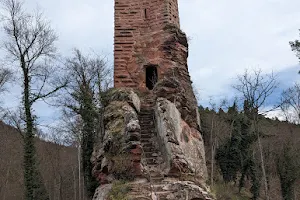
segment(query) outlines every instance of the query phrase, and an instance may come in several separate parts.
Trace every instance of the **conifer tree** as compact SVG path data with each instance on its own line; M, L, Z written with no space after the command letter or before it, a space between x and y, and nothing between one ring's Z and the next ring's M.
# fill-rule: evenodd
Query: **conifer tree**
M294 200L294 187L298 187L295 184L297 180L300 175L300 160L299 162L300 157L299 148L294 148L298 146L298 144L293 144L293 143L289 141L290 142L284 142L281 149L280 149L275 153L276 165L276 169L280 179L281 192L283 200Z
M259 122L260 124L259 116L259 112L265 104L267 100L277 88L278 84L276 77L273 73L267 74L263 74L262 70L254 70L250 73L247 69L244 73L238 76L238 83L232 87L236 89L244 100L244 114L251 122L252 127L255 134L257 138L257 142L260 156L260 162L262 173L263 182L265 197L268 200L269 200L269 189L265 164L264 152L261 140L261 132L259 129Z
M226 183L239 181L239 192L244 186L246 177L249 177L252 184L251 191L253 195L253 199L258 199L259 195L260 182L259 178L258 169L252 155L252 147L255 141L256 141L256 137L251 128L251 122L248 118L244 113L239 113L237 109L236 103L231 107L229 107L228 114L228 122L232 124L232 133L230 138L228 138L226 142L217 149L216 159L218 164L220 167L223 178ZM239 180L236 179L240 176Z
M300 60L300 41L298 40L294 40L296 41L290 41L290 45L292 49L293 53L294 51L295 53L299 60ZM300 69L298 73L300 74Z

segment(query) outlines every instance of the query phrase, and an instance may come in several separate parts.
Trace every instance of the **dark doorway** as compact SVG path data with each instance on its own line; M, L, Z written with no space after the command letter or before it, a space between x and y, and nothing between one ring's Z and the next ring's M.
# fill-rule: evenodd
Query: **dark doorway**
M157 70L157 66L153 65L152 65L146 67L146 87L150 90L152 90L157 82L158 81Z

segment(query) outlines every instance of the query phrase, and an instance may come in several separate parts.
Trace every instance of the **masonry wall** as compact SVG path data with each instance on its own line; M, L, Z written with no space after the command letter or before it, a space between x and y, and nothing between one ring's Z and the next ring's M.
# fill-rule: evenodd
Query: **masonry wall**
M157 63L151 63L146 51L158 51L158 49L154 49L149 46L150 43L158 43L157 38L163 38L165 33L163 28L168 24L172 24L179 28L179 24L178 5L177 0L115 0L115 37L114 48L114 83L115 87L145 88L145 84L143 80L145 75L144 67L148 64L159 64Z

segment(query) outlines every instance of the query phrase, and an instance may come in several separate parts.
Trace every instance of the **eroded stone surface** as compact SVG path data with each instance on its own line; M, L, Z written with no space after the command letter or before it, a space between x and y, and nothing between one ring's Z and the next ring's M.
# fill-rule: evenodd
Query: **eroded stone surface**
M204 182L207 177L207 172L205 158L204 146L202 138L200 132L196 129L191 127L181 118L181 114L176 107L175 104L164 98L159 98L157 101L155 110L156 114L156 118L158 131L160 140L161 150L166 162L165 163L165 168L161 170L168 175L175 176L182 176L182 174L187 174L197 178L199 182Z
M193 182L189 181L181 181L174 179L169 179L163 180L160 184L146 183L140 183L138 184L134 183L130 183L131 191L127 194L130 200L134 199L160 200L160 199L169 200L193 200L197 199L204 200L213 200L214 198L210 193L209 189L204 186L197 185Z
M181 114L175 104L164 98L158 98L153 107L148 99L139 115L132 104L124 100L120 101L116 96L124 96L114 94L114 100L105 109L105 134L103 143L95 148L94 155L92 161L95 166L93 171L98 180L101 185L97 190L95 195L105 199L110 200L106 197L102 197L110 191L106 186L110 187L110 184L119 179L122 173L130 174L131 178L127 183L131 189L128 193L123 195L128 199L143 199L147 200L174 199L183 200L196 198L206 200L213 199L205 185L207 173L205 164L204 149L202 138L198 130L192 127L182 119ZM125 159L119 158L120 154ZM116 161L120 163L116 167Z
M108 195L112 187L112 184L105 184L107 185L102 185L97 188L94 195L93 200L106 200L108 199Z
M100 184L106 184L110 183L121 176L135 176L140 175L142 170L141 163L142 148L140 141L140 127L137 114L139 107L135 107L133 102L139 102L137 95L133 94L133 91L130 91L128 96L128 91L120 90L113 92L111 98L109 105L105 107L104 116L105 133L102 141L100 141L95 146L91 161L94 165L93 170L93 175L96 177ZM135 101L128 97L135 96Z
M173 200L177 199L184 200L191 200L195 199L208 200L213 199L213 196L208 193L210 193L207 188L198 186L194 182L186 181L172 181L168 182L165 182L163 186L162 185L162 190L163 192L157 194L158 198L162 198L169 200Z
M167 24L171 24L179 28L178 4L177 0L166 0L162 1L152 0L115 0L115 26L114 49L114 81L115 87L132 87L141 89L145 87L145 81L144 72L146 65L152 64L155 65L159 65L162 70L166 66L163 61L164 57L164 51L160 48L164 42L167 35L163 29Z
M157 98L164 98L175 104L176 107L179 111L183 120L187 122L190 126L196 129L200 130L200 123L199 112L198 112L196 99L194 95L190 80L185 80L181 77L185 77L179 72L183 69L175 68L167 73L170 74L159 81L154 88L154 91L153 91Z
M110 96L109 104L105 109L104 121L105 127L105 134L103 142L96 146L92 160L95 166L93 172L101 185L99 190L105 185L115 181L124 172L131 174L135 180L127 180L132 190L125 196L129 199L150 200L174 199L183 200L203 199L207 200L212 199L205 184L207 176L203 143L200 131L200 118L197 107L197 102L193 91L191 79L189 75L187 63L188 53L188 41L185 33L180 31L177 0L115 0L114 86L119 90L113 90ZM158 71L155 75L158 82L153 84L154 88L150 93L146 86L146 70L149 66L153 67ZM133 90L123 89L121 87L132 88L138 91L138 96Z

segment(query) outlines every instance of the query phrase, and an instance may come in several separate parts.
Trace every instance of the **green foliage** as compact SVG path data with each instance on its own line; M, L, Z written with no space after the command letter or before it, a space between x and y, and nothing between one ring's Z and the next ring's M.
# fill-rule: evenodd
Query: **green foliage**
M228 110L228 114L232 120L233 119L238 115L238 110L236 102L234 102L233 106L229 107Z
M111 142L109 142L107 146L106 145L104 149L105 151L105 157L113 163L110 173L112 173L116 179L121 180L132 180L134 179L134 175L132 169L132 162L130 158L130 155L124 147L126 146L124 139L124 137L119 133L115 133L112 138Z
M284 145L282 151L278 152L276 156L276 168L279 175L281 187L282 197L285 200L293 200L294 198L294 191L295 183L300 174L299 154L297 150L293 148L293 145L289 143L285 144Z
M292 51L295 52L295 53L299 60L300 60L300 41L298 40L294 40L296 41L291 41L290 44ZM300 75L300 70L299 73Z
M216 158L215 158L221 170L222 175L225 182L227 183L236 180L238 171L239 171L241 163L241 157L240 159L239 149L237 148L235 140L228 140L226 143L218 148L216 154Z
M253 195L253 199L257 199L259 195L260 181L258 178L258 169L253 159L252 152L252 146L256 139L255 135L251 128L251 123L247 116L242 113L238 113L237 108L235 103L233 106L229 108L228 115L228 120L232 125L232 133L231 138L229 138L217 149L215 158L221 170L222 175L225 183L236 182L238 175L240 175L239 182L239 192L244 186L245 178L247 177L251 180L252 184L251 191Z
M109 193L108 196L110 200L129 200L127 196L128 192L130 191L130 187L127 185L125 181L115 181L112 186L112 188Z
M113 88L109 90L106 93L105 100L104 98L105 104L106 107L110 102L115 101L130 101L130 90L129 90L125 88L121 88L115 89L117 88Z
M102 141L104 134L104 125L103 118L104 106L110 83L110 69L105 64L104 60L98 56L92 57L82 54L78 49L74 49L73 56L67 59L65 68L66 74L66 78L68 81L68 93L71 96L67 96L63 104L68 110L69 108L72 116L80 116L81 125L80 128L80 133L77 133L80 141L82 150L81 158L85 189L88 197L92 197L96 188L97 188L98 184L92 173L93 165L90 160L94 147L97 136L99 142Z
M239 191L241 191L244 186L245 178L247 176L249 177L252 184L250 190L253 196L252 199L257 199L259 198L260 186L260 179L261 175L257 165L253 160L254 159L247 159L243 166L239 183Z
M91 197L93 196L95 190L98 186L98 184L95 178L93 177L92 172L93 165L90 161L91 156L92 156L95 139L95 131L96 127L95 125L95 121L97 117L97 114L95 106L93 102L93 96L91 95L91 91L89 87L83 87L80 97L79 101L81 106L79 112L81 115L83 123L82 132L82 145L81 143L82 151L82 164L84 175L84 180L88 196Z
M25 189L26 187L25 194L25 199L28 200L46 200L50 199L45 188L40 174L37 167L38 167L36 159L36 151L34 143L34 136L30 135L27 133L24 138L24 175Z

